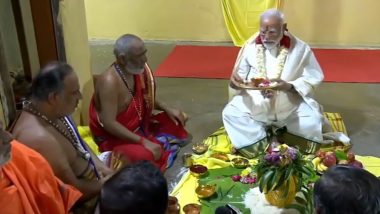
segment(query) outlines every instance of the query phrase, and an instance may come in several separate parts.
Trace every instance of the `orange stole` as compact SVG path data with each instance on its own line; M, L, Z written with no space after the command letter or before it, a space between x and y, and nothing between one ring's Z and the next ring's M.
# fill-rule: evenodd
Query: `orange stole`
M2 172L3 176L0 181L0 209L2 214L20 213L31 214L43 214L47 213L62 214L68 213L71 208L77 200L81 197L81 193L73 187L63 184L59 179L55 177L51 168L47 161L38 153L14 140L12 143L12 158L9 163L2 167Z

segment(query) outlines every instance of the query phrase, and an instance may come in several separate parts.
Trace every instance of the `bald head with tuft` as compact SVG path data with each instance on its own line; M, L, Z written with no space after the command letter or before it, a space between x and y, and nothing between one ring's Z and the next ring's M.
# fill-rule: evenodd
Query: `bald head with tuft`
M285 16L282 11L281 11L277 9L270 9L262 13L260 17L260 21L262 21L266 19L277 19L277 20L282 26L285 22Z
M142 45L143 45L143 41L138 36L131 34L124 34L116 40L114 47L114 54L116 58L117 58L122 55L127 56L131 53L132 50Z

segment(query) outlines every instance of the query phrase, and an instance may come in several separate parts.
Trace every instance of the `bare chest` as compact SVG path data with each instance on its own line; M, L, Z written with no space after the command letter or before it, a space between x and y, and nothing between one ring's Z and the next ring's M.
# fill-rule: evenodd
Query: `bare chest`
M135 84L133 80L127 80L128 84L128 86L122 79L119 85L118 102L118 113L122 112L123 111L132 103L135 98L134 99L135 89Z

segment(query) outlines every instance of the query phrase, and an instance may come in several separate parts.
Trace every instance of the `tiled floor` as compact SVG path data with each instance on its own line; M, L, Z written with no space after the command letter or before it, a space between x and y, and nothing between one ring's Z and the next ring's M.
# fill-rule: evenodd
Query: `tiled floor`
M350 136L354 145L353 150L356 154L365 155L380 156L380 92L380 84L337 83L323 83L318 89L316 93L316 98L318 102L324 106L324 110L328 112L337 112L341 113L343 117ZM158 92L158 99L159 99L173 106L178 107L186 111L190 117L187 127L188 131L193 135L193 142L199 142L210 134L222 125L221 114L223 108L227 102L228 97L227 90L228 80L195 79L191 78L157 78ZM112 48L111 44L96 45L92 43L91 48L93 73L97 74L103 71L113 61ZM174 43L164 42L147 42L149 63L153 70L161 63L174 47ZM190 152L191 146L187 145L181 151L173 167L166 171L166 176L169 182L175 181L177 176L181 170L181 155L185 152ZM217 44L201 43L201 45L219 45Z

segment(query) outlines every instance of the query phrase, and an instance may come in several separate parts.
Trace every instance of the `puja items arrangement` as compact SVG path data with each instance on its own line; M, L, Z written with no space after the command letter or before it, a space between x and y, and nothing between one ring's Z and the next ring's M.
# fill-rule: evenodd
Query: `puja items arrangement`
M261 78L252 78L251 80L254 86L257 87L261 87L265 88L272 87L278 84L276 83L278 82L271 81L267 79Z
M192 165L190 168L190 172L193 176L198 178L203 176L207 174L208 170L209 169L205 166L201 165Z
M272 144L266 153L259 157L259 161L255 168L257 175L257 179L260 192L264 193L266 199L270 204L281 208L291 204L296 196L296 193L302 189L302 184L310 178L315 177L315 173L311 161L305 159L301 153L297 149L284 144L279 145L277 144Z
M197 143L192 146L192 150L195 154L200 155L204 154L208 149L208 146L206 144L202 143Z
M278 83L275 81L270 81L269 79L261 78L253 78L252 77L251 82L242 83L239 85L243 88L261 89L269 89L276 86Z
M363 168L363 164L359 161L355 159L355 154L352 152L345 153L345 152L340 150L332 151L324 151L320 150L316 152L316 156L312 161L314 168L318 173L322 173L328 169L330 167L339 164L343 165L347 165L360 168Z
M179 214L180 212L180 206L178 202L178 199L177 198L173 196L169 196L168 201L168 207L166 213L167 214Z
M248 159L240 157L236 158L234 158L231 160L232 164L232 166L239 169L243 169L249 166L249 162Z
M189 204L188 204L183 207L183 210L185 214L200 214L201 210L201 205L193 203Z
M211 185L207 184L205 185L199 185L196 189L195 191L199 199L200 198L202 199L209 198L215 194L216 192L216 185Z
M246 169L242 171L239 175L232 175L231 178L234 182L240 182L244 184L255 184L257 181L257 175L252 170L252 168L246 168Z
M211 154L210 157L218 159L226 162L230 162L230 160L227 154L218 152Z

